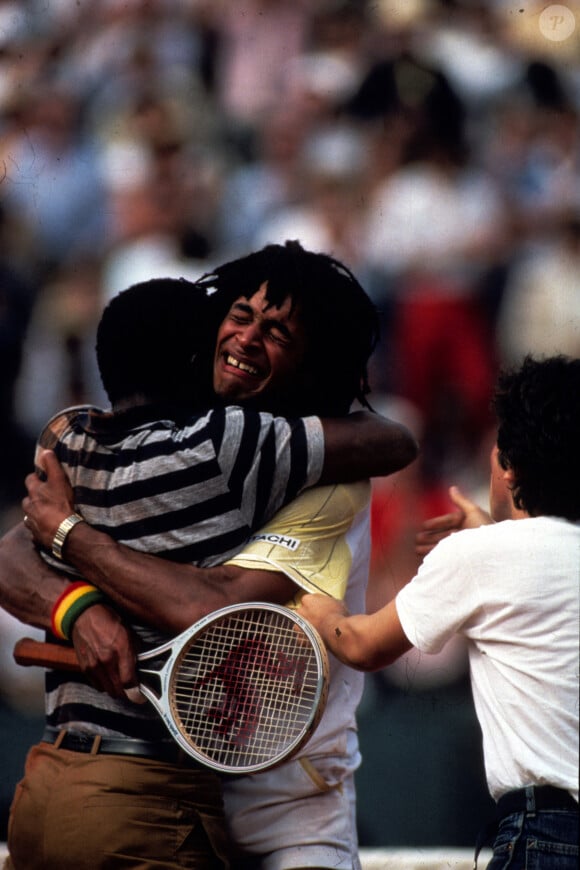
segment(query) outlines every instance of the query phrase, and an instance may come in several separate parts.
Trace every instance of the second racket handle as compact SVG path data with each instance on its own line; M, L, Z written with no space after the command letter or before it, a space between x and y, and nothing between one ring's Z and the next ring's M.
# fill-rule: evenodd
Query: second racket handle
M74 648L43 642L25 637L16 642L13 652L13 658L19 665L28 666L37 666L79 672L81 668Z

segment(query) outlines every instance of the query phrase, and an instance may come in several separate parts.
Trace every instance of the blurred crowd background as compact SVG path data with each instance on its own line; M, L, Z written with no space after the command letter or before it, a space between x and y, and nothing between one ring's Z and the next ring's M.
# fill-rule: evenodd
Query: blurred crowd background
M332 253L355 272L379 308L384 334L370 366L373 407L405 421L421 440L421 459L400 475L375 483L373 499L373 562L368 607L384 604L417 567L412 538L422 519L448 509L447 487L455 482L486 504L487 459L492 436L489 397L498 365L515 363L527 352L580 354L580 0L554 5L524 0L80 0L0 0L0 533L19 520L24 477L30 468L36 434L50 415L63 406L85 402L106 404L93 357L96 325L107 299L138 280L169 275L196 278L216 264L267 244L298 238L306 248ZM359 716L365 762L359 774L361 845L471 845L486 804L477 727L469 698L464 649L452 646L427 662L410 653L397 665L370 677ZM11 666L11 645L24 629L0 611L0 840L5 836L7 807L28 745L39 737L42 706L41 676Z

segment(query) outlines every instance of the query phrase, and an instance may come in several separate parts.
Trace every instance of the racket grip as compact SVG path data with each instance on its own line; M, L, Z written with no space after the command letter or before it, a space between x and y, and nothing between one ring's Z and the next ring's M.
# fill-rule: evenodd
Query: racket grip
M49 668L56 668L69 671L81 671L80 665L74 647L67 647L55 644L46 643L25 637L16 642L13 652L13 658L19 665L28 666L37 666Z

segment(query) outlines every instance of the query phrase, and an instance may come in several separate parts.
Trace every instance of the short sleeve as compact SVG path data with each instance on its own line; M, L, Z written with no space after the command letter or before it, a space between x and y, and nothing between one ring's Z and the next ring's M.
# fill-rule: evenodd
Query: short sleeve
M302 494L251 537L242 551L228 563L252 569L282 571L304 591L325 593L341 600L344 596L351 568L353 555L349 540L349 534L356 516L368 506L370 495L370 485L367 481L354 484L317 487Z
M473 565L477 563L477 540L479 529L458 532L441 541L424 560L414 578L397 594L396 603L397 613L406 636L416 648L425 653L438 653L450 638L461 630L462 626L469 621L480 606L480 587L473 575Z

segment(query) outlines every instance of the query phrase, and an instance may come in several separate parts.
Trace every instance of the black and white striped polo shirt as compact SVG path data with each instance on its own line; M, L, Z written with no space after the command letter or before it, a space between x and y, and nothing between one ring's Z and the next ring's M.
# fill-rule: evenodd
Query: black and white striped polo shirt
M85 406L68 409L50 420L38 443L55 450L74 488L76 508L91 525L132 548L183 563L194 563L203 567L219 564L241 549L248 537L303 489L318 482L323 464L323 433L318 417L289 420L238 407L217 408L183 421L170 409L150 406L116 414ZM103 734L156 739L166 736L165 728L149 704L140 706L108 697L93 689L83 678L52 670L47 673L47 722L51 725ZM166 639L153 631L136 627L147 647Z

